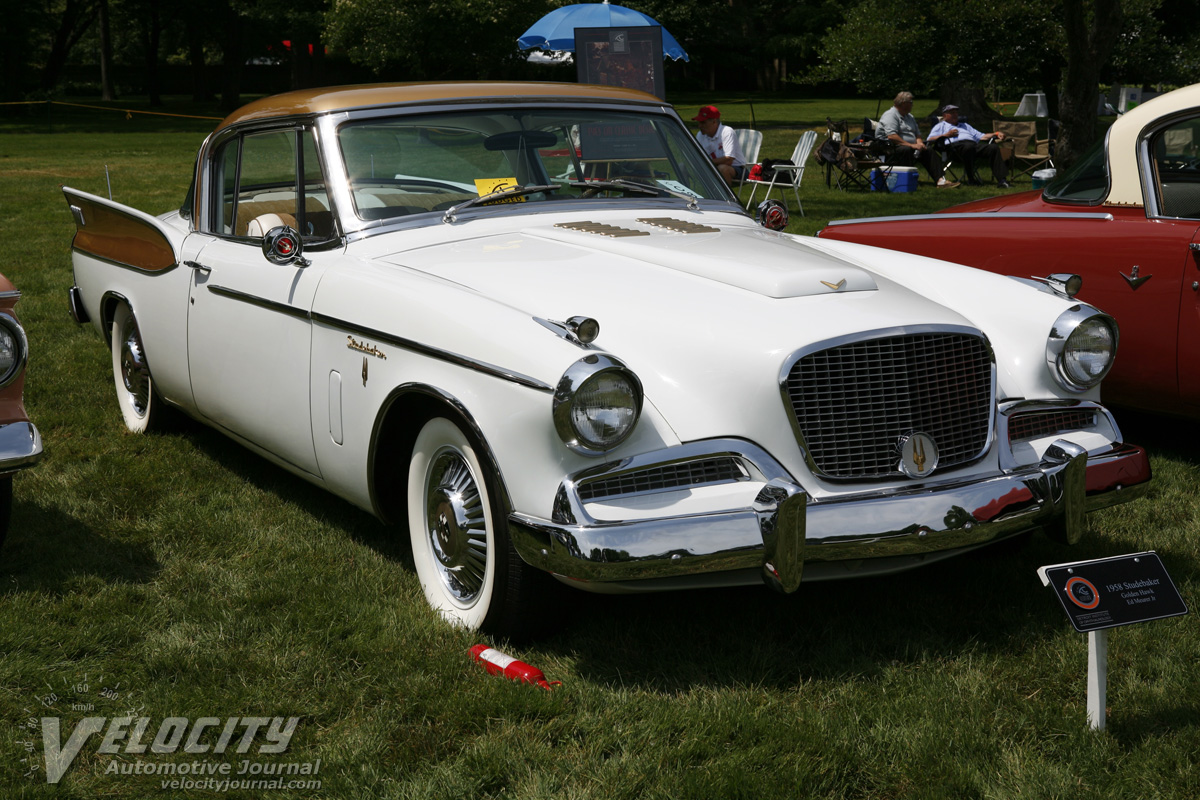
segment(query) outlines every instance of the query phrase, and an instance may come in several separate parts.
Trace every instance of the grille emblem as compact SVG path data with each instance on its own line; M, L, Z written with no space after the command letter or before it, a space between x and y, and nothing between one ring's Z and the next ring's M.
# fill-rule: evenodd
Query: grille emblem
M919 432L914 432L901 437L897 444L901 455L899 468L902 473L911 478L924 478L931 474L937 467L939 456L938 448L932 437L927 434Z
M822 280L821 283L832 290L837 291L844 287L847 281L844 278L835 284L827 281Z

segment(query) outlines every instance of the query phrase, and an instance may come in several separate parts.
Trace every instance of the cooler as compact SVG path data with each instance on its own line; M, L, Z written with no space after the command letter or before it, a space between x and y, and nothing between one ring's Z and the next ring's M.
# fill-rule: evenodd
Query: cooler
M898 193L905 192L913 192L917 190L918 176L917 167L899 166L872 169L870 176L871 191L884 191L886 181L886 191Z

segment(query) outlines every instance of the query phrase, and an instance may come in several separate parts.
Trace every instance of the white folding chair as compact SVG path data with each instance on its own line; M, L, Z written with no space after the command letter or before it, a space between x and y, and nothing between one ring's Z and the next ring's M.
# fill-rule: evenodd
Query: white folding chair
M751 129L734 129L735 139L744 157L744 163L747 169L757 163L762 144L763 136L762 132ZM746 182L741 180L738 184L739 201L741 188Z
M790 186L793 190L800 215L804 215L798 192L807 162L815 142L817 134L813 131L806 131L801 136L791 156L791 165L776 165L770 181L756 180L747 180L748 183L754 184L751 195L746 207L748 211L753 203L758 184L767 186L766 196L769 200L772 189L779 188L781 197L786 206L786 196L783 188Z

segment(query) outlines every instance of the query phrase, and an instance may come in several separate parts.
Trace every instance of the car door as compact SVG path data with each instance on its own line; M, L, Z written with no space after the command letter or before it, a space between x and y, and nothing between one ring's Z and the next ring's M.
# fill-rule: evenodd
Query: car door
M1200 404L1200 118L1193 111L1191 115L1169 120L1143 139L1144 162L1150 163L1149 188L1153 196L1148 198L1147 209L1156 224L1177 230L1176 245L1172 254L1181 266L1180 296L1177 359L1181 411Z
M254 444L283 461L310 474L319 474L311 432L310 393L311 307L322 274L336 254L327 245L336 241L311 129L291 128L244 133L219 144L209 165L209 211L204 228L187 243L192 282L187 324L189 371L197 410L212 423ZM274 263L264 255L263 234L281 224L304 231L305 251L293 263Z

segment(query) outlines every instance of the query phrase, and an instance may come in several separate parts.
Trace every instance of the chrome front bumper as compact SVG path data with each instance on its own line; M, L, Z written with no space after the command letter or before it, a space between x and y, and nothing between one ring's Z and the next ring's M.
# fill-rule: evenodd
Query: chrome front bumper
M769 585L786 592L795 591L803 581L900 571L1037 528L1070 545L1082 536L1086 512L1139 497L1149 486L1150 466L1143 448L1121 443L1093 454L1062 438L1049 447L1040 463L968 482L816 502L779 468L762 471L763 484L751 507L713 513L619 522L573 522L577 515L566 513L567 521L550 521L515 512L509 516L510 537L526 563L569 580L587 582L631 582L648 589L665 588L674 580L723 573L759 574Z
M0 425L0 475L8 474L31 466L39 460L42 454L42 439L36 427L30 422L23 421Z

